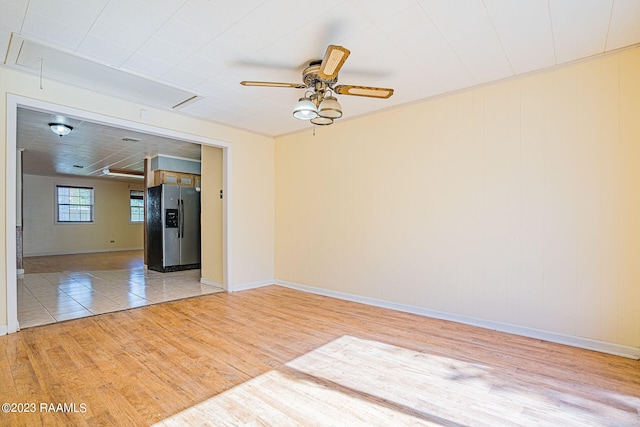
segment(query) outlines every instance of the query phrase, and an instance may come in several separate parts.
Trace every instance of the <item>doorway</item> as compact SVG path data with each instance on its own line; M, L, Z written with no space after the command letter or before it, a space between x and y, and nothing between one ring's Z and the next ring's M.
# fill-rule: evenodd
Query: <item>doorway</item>
M231 174L231 144L224 142L171 130L112 117L13 95L8 95L7 104L7 151L6 168L7 172L6 189L7 210L6 214L7 236L13 236L16 232L16 140L17 114L18 108L24 108L42 111L51 111L97 123L133 131L146 133L190 142L203 145L221 148L222 154L222 186L225 197L222 202L222 286L224 290L228 290L230 280L231 260L228 255L232 237L228 219L230 211L231 193L228 188ZM17 331L19 327L17 313L17 294L16 243L15 239L7 238L6 243L7 270L6 274L7 292L7 315L8 319L7 332L11 333ZM203 267L210 261L203 257ZM202 240L207 240L207 235L203 232ZM201 278L202 284L207 282Z

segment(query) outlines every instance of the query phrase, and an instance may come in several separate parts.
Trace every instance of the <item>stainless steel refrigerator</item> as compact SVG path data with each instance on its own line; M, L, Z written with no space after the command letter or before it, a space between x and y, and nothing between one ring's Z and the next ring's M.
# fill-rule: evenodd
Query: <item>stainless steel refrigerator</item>
M146 213L147 225L147 260L149 269L164 272L200 268L200 192L193 187L185 187L162 184L158 186L148 188L147 193Z

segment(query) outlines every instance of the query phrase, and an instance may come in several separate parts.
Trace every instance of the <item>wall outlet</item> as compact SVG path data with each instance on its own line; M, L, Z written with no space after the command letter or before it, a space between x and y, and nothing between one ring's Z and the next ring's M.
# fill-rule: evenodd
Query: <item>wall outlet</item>
M113 240L111 240L110 243L115 243L115 241Z

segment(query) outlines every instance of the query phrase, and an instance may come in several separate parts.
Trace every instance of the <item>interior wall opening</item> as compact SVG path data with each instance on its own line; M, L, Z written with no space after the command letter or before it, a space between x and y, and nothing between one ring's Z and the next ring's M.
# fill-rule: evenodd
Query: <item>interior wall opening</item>
M214 263L217 269L222 269L222 276L216 281L224 290L228 290L230 257L227 250L230 239L228 216L230 201L228 186L230 174L230 144L223 142L147 125L39 101L10 95L7 112L7 234L7 298L8 332L14 332L19 328L17 310L17 298L16 239L11 238L16 232L17 217L16 210L17 181L16 172L16 157L19 147L17 143L18 109L48 113L58 113L75 119L132 132L136 132L158 137L184 141L190 144L198 144L210 151L219 151L219 162L221 169L221 187L226 197L221 201L222 205L221 213L222 253L215 254L221 260L211 260L203 253L202 263L203 267L202 276L198 278L201 283L206 284L212 281L205 276L205 270L209 276ZM216 231L203 229L202 240L204 244L208 238L208 234ZM203 205L202 218L207 217L207 206ZM218 195L221 188L212 190Z

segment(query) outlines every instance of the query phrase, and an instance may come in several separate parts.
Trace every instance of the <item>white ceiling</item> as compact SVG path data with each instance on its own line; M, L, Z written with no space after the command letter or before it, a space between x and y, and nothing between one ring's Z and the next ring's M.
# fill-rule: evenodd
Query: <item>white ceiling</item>
M159 154L187 159L201 160L201 146L197 144L121 129L74 118L61 116L51 113L19 108L17 116L17 147L23 150L23 171L27 174L54 176L59 175L76 175L93 178L105 178L115 180L128 180L120 177L104 176L103 169L144 172L144 157L154 157ZM54 134L47 125L51 122L64 123L73 127L72 132L62 138Z
M387 100L339 95L344 111L343 120L453 91L551 67L635 44L640 42L640 0L327 0L316 2L283 0L0 0L0 53L7 50L11 34L111 67L120 74L124 71L200 96L198 100L181 108L180 113L272 136L293 132L311 126L292 117L291 108L304 93L303 89L251 87L240 86L241 79L300 83L302 70L310 60L321 59L328 44L339 44L352 51L340 74L338 83L395 88L395 94ZM108 72L99 81L83 82L97 91L109 92L116 81L108 82ZM48 62L43 62L43 76L56 76ZM155 100L138 100L153 106Z

